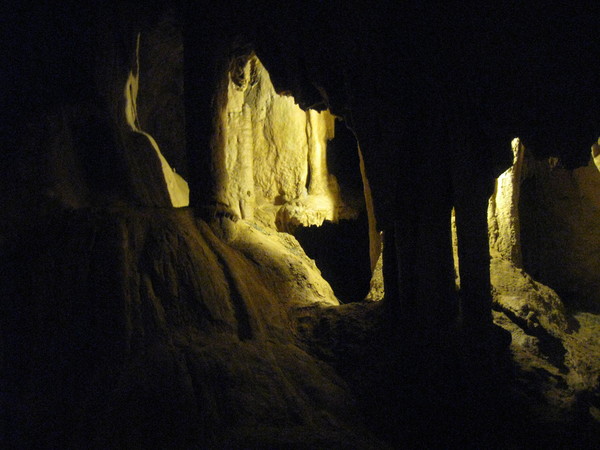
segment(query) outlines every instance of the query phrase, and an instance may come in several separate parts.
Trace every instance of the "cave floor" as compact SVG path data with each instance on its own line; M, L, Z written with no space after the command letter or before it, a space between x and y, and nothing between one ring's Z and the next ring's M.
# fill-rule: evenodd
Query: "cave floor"
M292 236L223 217L211 226L194 218L190 211L71 211L57 217L32 247L44 252L23 252L12 269L30 290L32 300L24 305L16 293L3 308L15 317L7 336L23 336L22 325L41 315L40 325L15 343L7 354L18 366L10 381L26 395L13 396L18 414L7 418L25 433L33 432L31 449L50 438L83 445L96 433L98 448L113 448L109 444L129 438L132 448L174 447L176 442L218 442L222 448L248 448L250 438L257 448L433 448L600 448L600 315L587 312L571 313L566 331L545 331L542 324L520 320L504 309L493 312L496 324L512 333L511 347L489 342L474 342L454 324L430 331L419 330L415 323L391 309L388 301L339 304L332 290ZM129 286L120 297L98 294L99 286L112 294L116 289L107 279ZM78 345L83 335L90 346L85 354ZM80 280L73 291L64 289L73 280ZM68 303L80 293L85 302ZM115 304L108 308L106 298L112 298Z
M512 333L511 348L466 344L463 335L454 327L425 335L414 332L403 332L398 324L386 319L385 305L379 303L361 303L331 308L295 311L302 339L311 351L334 366L355 392L367 423L377 436L395 448L597 448L600 441L600 390L598 385L600 364L599 315L579 312L573 316L580 326L563 340L540 339L510 320L503 312L494 311L495 323Z

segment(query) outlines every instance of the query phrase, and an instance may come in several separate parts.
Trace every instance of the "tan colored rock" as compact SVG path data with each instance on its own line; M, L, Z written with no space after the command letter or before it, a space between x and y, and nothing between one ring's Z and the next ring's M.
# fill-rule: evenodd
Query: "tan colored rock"
M510 261L502 258L493 258L491 264L491 277L494 301L506 310L525 320L528 326L534 328L540 325L553 335L558 335L568 329L568 322L564 305L558 295L550 288L536 281L529 275Z
M236 60L237 67L228 73L223 88L227 91L222 94L213 156L217 182L217 201L228 209L235 217L252 220L256 215L258 222L282 230L287 230L299 225L320 225L324 220L337 221L340 216L346 217L355 214L342 203L336 178L328 173L326 158L327 142L334 137L335 117L327 111L318 112L313 110L304 111L294 103L294 98L277 94L272 84L268 73L256 56L251 55L244 61Z
M592 157L595 165L598 169L600 172L600 138L599 138L597 143L595 143L592 147Z
M542 282L550 286L562 295L574 306L582 307L596 305L600 302L600 278L598 274L598 263L600 256L600 173L591 159L587 166L572 171L552 164L548 161L532 161L528 161L527 178L523 183L521 203L521 225L524 261L527 268Z
M569 313L557 291L585 298L590 306L597 297L599 278L597 272L600 238L599 232L600 226L600 174L594 160L598 152L597 144L592 149L592 156L588 165L573 171L562 168L557 158L538 161L524 155L522 146L514 140L515 161L513 167L500 176L488 212L490 237L491 275L494 301L501 311L494 312L494 321L512 333L512 355L523 372L532 374L540 372L550 374L554 382L545 384L543 395L547 402L565 411L574 404L577 392L597 390L600 385L600 366L598 332L600 324L599 315L585 312ZM523 269L523 265L534 273L537 280ZM595 412L591 406L589 413L593 416Z
M457 234L456 219L455 210L456 209L452 208L451 215L451 235L453 258L454 272L456 289L460 289L460 273L459 268L458 245L458 239Z
M521 143L519 138L515 138L512 142L513 157L513 165L496 180L495 191L490 200L488 210L488 216L490 248L492 254L498 253L503 258L513 262L519 268L522 264L522 259L520 243L519 206L520 186L523 168L525 148Z
M340 305L329 284L322 276L314 261L308 257L296 239L290 234L276 231L242 220L235 222L227 218L223 218L212 225L221 238L225 239L228 245L239 251L249 260L255 263L260 274L261 284L266 284L277 294L277 298L288 306L309 306L317 304L330 305Z

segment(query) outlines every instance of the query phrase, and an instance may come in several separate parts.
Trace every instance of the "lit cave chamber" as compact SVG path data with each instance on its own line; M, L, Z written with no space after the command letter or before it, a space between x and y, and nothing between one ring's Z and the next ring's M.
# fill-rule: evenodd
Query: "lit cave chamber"
M124 1L112 6L13 7L3 36L10 68L2 74L8 117L3 121L0 234L0 448L599 448L600 442L600 148L598 40L590 36L599 12L572 8L432 7L396 2L293 2L270 8L258 2L162 2L153 9Z

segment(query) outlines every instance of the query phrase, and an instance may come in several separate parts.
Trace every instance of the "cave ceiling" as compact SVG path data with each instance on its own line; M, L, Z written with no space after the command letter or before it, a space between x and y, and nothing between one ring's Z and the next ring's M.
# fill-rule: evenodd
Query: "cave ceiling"
M598 132L598 122L593 112L598 100L596 60L598 40L592 37L597 10L576 5L550 7L462 5L426 6L411 3L382 2L376 9L362 2L300 2L290 5L240 1L209 5L202 2L162 2L151 8L124 1L110 7L83 7L75 2L65 2L59 7L26 4L7 10L4 43L12 63L4 74L13 96L30 105L29 112L44 103L94 96L94 56L101 34L108 29L119 32L153 26L165 10L174 9L180 21L194 20L199 33L206 33L207 44L219 40L253 45L269 72L278 91L292 93L303 108L329 106L335 114L344 115L353 108L360 108L361 95L376 97L382 111L393 111L400 121L403 114L418 114L418 109L445 111L465 102L480 121L479 128L494 140L509 140L518 135L537 154L561 156L567 165L584 165L587 161L587 153ZM196 48L197 58L210 58L210 48ZM352 92L352 85L367 86L368 79L369 92ZM431 104L443 102L445 106Z

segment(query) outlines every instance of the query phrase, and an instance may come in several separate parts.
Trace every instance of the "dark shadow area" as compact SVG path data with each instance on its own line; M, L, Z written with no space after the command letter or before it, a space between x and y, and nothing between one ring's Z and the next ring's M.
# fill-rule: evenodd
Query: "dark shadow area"
M580 312L586 312L597 315L600 314L600 304L588 299L584 299L580 296L570 291L556 289L556 291L567 307L567 308L571 313Z
M502 309L502 312L513 322L519 326L527 335L535 337L540 341L538 345L541 352L547 357L551 364L558 368L561 373L565 374L569 371L565 364L566 349L564 347L561 340L551 335L541 326L533 327L534 326L529 326L526 320L521 318L512 312L506 309Z
M348 205L359 211L364 210L364 202L363 183L360 171L360 162L358 152L358 144L353 134L342 121L336 121L335 132L335 136L332 140L328 142L327 155L327 165L329 172L335 176L339 184L343 202Z
M354 221L343 220L336 224L325 221L322 226L300 227L293 233L309 257L315 260L317 266L325 279L329 282L337 297L344 303L363 300L369 290L371 274L370 269L368 232L368 222L365 212Z
M343 305L340 311L328 310L316 319L312 337L307 335L307 341L314 351L334 366L350 385L365 416L365 421L374 433L395 448L592 448L600 442L599 426L575 414L566 421L541 412L552 409L538 392L530 392L522 382L523 377L508 348L488 343L473 344L469 337L451 327L426 334L409 327L399 330L398 323L384 318L385 307L381 304L361 305ZM368 333L368 326L352 327L359 322L379 325ZM346 308L357 308L350 312Z
M341 220L337 223L325 222L321 226L299 227L293 233L309 257L314 259L323 276L330 284L339 300L344 303L363 300L369 291L371 275L369 252L369 237L368 220L364 204L363 182L361 177L357 143L355 137L343 122L336 121L335 138L329 141L327 151L327 166L330 173L336 177L343 203L352 210L358 212L357 220Z
M521 243L524 270L537 281L553 289L570 312L583 311L600 315L600 304L596 300L596 283L590 274L595 272L595 261L583 252L578 256L573 256L583 248L595 249L594 237L586 234L585 227L575 226L575 220L585 221L589 217L579 213L585 207L581 200L576 197L580 191L569 190L563 191L558 187L567 186L565 175L553 177L550 174L536 174L523 180L521 184L521 196L519 204ZM573 207L578 201L581 206Z
M566 330L570 333L575 333L579 331L581 327L581 325L579 321L572 314L572 312L568 312L567 320L568 322L568 330Z

